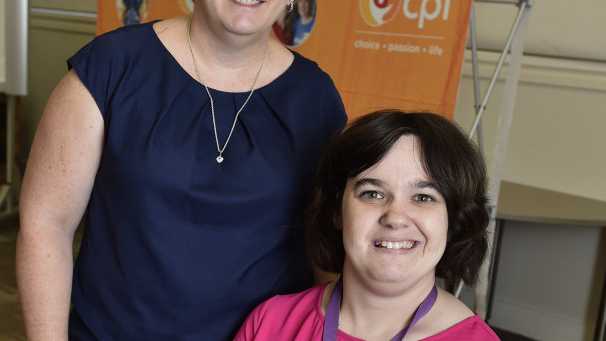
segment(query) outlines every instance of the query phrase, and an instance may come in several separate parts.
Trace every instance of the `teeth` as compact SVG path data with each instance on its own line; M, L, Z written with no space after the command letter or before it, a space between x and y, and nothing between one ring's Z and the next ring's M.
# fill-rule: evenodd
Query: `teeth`
M414 241L404 241L400 242L384 241L376 241L374 246L378 247L390 249L411 249L414 245Z
M260 0L234 0L238 3L245 5L255 5L261 2Z

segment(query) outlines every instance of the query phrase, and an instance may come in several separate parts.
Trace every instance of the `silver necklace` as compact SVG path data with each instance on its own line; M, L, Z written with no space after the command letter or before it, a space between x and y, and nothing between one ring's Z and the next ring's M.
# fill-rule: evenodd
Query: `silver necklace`
M246 99L240 108L236 113L235 117L228 135L223 147L220 146L217 129L215 114L214 101L209 89L205 83L203 83L198 70L197 64L191 42L191 28L192 22L191 17L189 19L187 32L188 40L188 47L191 55L195 73L198 80L204 87L209 98L210 104L214 135L218 154L216 158L217 163L221 164L224 160L223 154L231 138L238 120L239 116L250 100L254 92L255 87L266 60L267 54L267 48L265 51L262 62L256 74L248 95Z

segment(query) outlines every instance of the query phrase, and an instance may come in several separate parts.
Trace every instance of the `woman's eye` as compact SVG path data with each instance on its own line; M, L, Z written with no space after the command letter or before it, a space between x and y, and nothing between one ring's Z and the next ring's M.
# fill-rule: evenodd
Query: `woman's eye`
M432 195L424 194L416 194L414 197L414 201L423 203L424 202L431 202L435 201L434 197L430 196Z
M381 193L377 191L364 191L358 196L361 198L373 200L380 200L384 198L384 195Z

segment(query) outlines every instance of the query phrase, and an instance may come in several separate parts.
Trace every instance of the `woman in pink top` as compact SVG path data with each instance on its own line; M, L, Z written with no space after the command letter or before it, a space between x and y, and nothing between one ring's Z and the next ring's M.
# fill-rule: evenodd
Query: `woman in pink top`
M436 287L436 277L442 278L446 287L451 290L461 279L470 286L476 279L478 270L487 249L486 230L489 218L486 206L486 174L484 162L472 144L451 122L435 114L383 111L368 115L356 121L331 143L321 163L308 221L308 250L314 264L321 270L343 274L336 282L318 286L297 294L273 297L256 308L249 316L236 336L236 341L255 340L347 341L454 340L476 341L498 340L496 334L461 302L447 292Z

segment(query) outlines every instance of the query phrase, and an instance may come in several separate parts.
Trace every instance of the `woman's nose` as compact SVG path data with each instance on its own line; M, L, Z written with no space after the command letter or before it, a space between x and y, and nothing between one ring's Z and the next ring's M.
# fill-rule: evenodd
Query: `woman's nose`
M395 202L390 204L381 217L379 222L384 226L390 228L394 229L401 228L405 228L410 226L412 220L409 214L409 209L404 204Z

